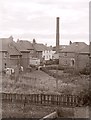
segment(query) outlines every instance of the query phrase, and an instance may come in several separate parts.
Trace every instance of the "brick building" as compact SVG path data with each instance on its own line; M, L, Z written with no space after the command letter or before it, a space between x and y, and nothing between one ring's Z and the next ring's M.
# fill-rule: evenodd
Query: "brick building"
M7 67L13 67L17 65L18 62L19 64L22 55L21 54L17 48L16 48L14 40L13 42L13 37L11 36L8 38L0 38L0 45L1 43L0 52L0 60L2 64L0 67L0 71L4 70L6 66Z
M19 40L19 38L16 44L18 46L16 46L21 53L22 55L21 60L21 64L23 67L25 71L28 67L29 65L30 58L33 57L34 51L34 47L33 49L32 43L26 40Z
M89 51L89 46L83 42L75 42L71 44L62 50L59 54L60 54L59 57L59 63L61 66L65 66L70 67L77 69L83 69L86 65L87 67L87 65L89 61L89 55L88 57Z

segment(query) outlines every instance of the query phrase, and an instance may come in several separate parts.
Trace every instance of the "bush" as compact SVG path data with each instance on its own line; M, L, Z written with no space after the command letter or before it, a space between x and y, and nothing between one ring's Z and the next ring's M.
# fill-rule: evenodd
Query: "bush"
M89 67L88 67L84 68L84 69L80 71L80 73L86 75L90 75L90 71Z
M59 65L58 68L58 70L64 70L65 68Z
M48 74L48 75L53 77L56 78L56 77L61 79L62 77L63 76L59 75L56 73L51 72L50 69L52 69L52 67L42 67L41 70Z
M64 70L64 67L56 65L49 65L45 67L46 69L51 70Z
M75 72L74 69L75 68L64 68L64 73L69 73L73 74Z
M59 64L59 60L57 59L53 60L50 60L46 61L45 65L48 65Z
M91 89L87 90L82 90L84 91L80 92L79 97L80 95L79 100L80 102L81 100L81 105L85 106L89 106L87 105L91 106Z

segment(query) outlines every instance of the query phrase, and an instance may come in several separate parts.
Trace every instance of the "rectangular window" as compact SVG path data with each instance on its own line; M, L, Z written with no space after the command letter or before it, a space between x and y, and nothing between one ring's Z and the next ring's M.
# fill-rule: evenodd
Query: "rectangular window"
M10 59L19 59L19 56L15 55L10 55Z
M4 58L6 58L7 57L7 53L5 52L4 54Z
M67 56L67 52L66 51L65 56Z

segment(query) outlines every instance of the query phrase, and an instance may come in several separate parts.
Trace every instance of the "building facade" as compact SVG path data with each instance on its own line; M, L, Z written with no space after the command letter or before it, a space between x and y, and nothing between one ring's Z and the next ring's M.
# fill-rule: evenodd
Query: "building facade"
M20 61L22 55L21 54L17 48L16 47L13 40L13 37L12 36L8 38L0 38L0 43L2 46L0 50L0 54L1 58L0 56L0 61L2 61L2 66L0 67L0 71L2 71L7 67L12 68L17 65Z
M73 43L67 47L62 50L59 55L59 63L61 66L65 66L80 70L87 66L89 61L89 55L88 57L89 52L88 54L89 50L86 54L85 52L86 51L84 51L86 47L88 48L90 47L86 44L82 42L76 42L74 43Z
M30 62L30 58L33 57L34 51L34 49L31 42L27 40L19 40L18 38L16 45L17 49L21 52L22 55L20 63L21 63L21 67L22 65L25 71L26 71L26 70L28 67Z

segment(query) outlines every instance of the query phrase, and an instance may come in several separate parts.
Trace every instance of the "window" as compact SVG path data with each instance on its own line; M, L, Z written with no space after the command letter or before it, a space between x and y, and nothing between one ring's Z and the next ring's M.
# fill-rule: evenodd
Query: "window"
M64 55L62 56L67 56L67 52L66 52L62 54Z
M71 59L71 66L74 66L75 64L75 59Z
M7 68L7 64L6 63L4 64L5 68Z
M74 60L72 60L72 64L74 67Z
M67 56L67 52L66 51L65 56Z
M48 60L48 55L46 57Z
M4 54L4 58L6 58L7 57L7 53L5 52Z

